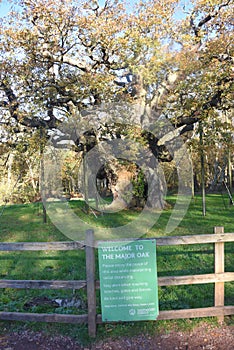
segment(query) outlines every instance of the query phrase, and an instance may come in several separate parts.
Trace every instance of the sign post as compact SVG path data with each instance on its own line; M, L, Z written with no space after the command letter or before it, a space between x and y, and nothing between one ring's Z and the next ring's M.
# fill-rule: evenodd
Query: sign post
M99 242L98 248L101 296L102 318L103 321L129 321L152 320L156 320L159 312L158 303L158 292L156 260L156 242L153 238L152 240L123 241L115 242Z

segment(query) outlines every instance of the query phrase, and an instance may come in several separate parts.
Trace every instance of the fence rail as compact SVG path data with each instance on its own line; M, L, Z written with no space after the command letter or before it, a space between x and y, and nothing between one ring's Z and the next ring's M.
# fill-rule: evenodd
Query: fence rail
M86 240L82 242L36 242L0 243L0 251L28 251L51 250L71 250L86 249L86 280L71 280L67 281L51 280L0 280L0 288L29 289L80 289L85 288L87 291L88 313L83 315L74 315L14 312L0 312L0 320L28 321L70 323L78 324L87 323L90 336L96 336L96 325L102 323L101 315L96 315L96 290L100 288L100 282L96 281L95 270L95 248L99 242L94 242L94 233L89 229L86 233ZM214 243L214 273L184 276L178 276L158 277L158 286L170 286L192 284L199 284L214 283L215 287L214 306L206 308L186 309L178 310L160 311L157 320L164 320L186 318L208 317L213 316L217 317L219 321L223 321L225 315L234 315L234 306L224 306L224 283L234 281L234 272L225 272L224 261L224 244L227 242L234 242L234 233L224 233L224 227L215 227L214 234L207 234L187 236L161 237L156 239L157 246L180 245L199 244Z
M78 241L80 242L72 241L68 241L66 242L24 242L10 243L6 242L2 243L0 241L0 251L34 251L53 250L57 251L62 250L70 250L85 249L85 241ZM197 235L179 236L163 237L159 237L155 238L157 246L178 245L203 244L209 243L230 242L234 242L234 233L220 233L216 234L203 234ZM95 242L95 247L99 246L98 245L98 241ZM130 238L125 240L128 241L132 239ZM122 238L121 241L125 241ZM150 240L153 239L151 236Z

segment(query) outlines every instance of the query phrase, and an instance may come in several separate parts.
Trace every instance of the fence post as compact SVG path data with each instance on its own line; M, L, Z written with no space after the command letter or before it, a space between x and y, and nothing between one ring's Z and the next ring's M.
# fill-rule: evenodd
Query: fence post
M224 273L224 242L219 242L215 243L215 249L214 254L215 254L214 258L215 268L215 273ZM215 306L224 306L224 282L215 282L215 297L214 295L215 301L214 299ZM214 233L217 234L223 234L224 232L224 227L214 227ZM224 316L222 315L217 317L219 322L223 322L224 320Z
M95 257L94 238L94 234L93 230L87 230L86 233L86 271L87 291L88 313L88 328L89 336L91 337L95 337L96 335L96 298L95 275Z

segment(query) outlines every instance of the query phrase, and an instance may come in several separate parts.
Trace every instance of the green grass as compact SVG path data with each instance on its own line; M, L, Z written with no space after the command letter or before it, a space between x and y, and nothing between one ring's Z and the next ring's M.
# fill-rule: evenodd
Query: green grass
M85 251L41 251L39 252L0 252L0 279L55 279L85 279ZM10 205L5 208L0 218L0 241L5 242L36 241L58 241L69 240L48 220L48 224L43 224L41 203L25 205ZM228 198L217 195L207 195L207 215L203 218L201 197L197 196L191 201L189 209L180 224L170 235L187 235L213 233L213 226L224 226L226 232L234 232L234 207L228 205ZM162 247L157 247L158 276L202 274L213 272L214 261L212 244ZM26 309L25 304L36 297L46 297L50 299L61 298L70 298L75 295L82 300L82 308L78 309L62 307L55 309L59 313L86 313L86 295L85 291L53 290L24 290L2 289L0 293L0 311L55 312L54 308L50 306L36 305ZM159 300L160 310L192 308L213 306L214 288L213 283L203 285L173 286L159 288ZM116 324L106 324L98 326L98 337L113 336L146 332L153 332L171 327L188 328L201 320L179 320L181 321L135 322ZM35 330L44 330L52 334L57 332L72 336L84 343L88 341L87 325L75 325L11 322L0 322L0 332L19 329L29 327ZM71 207L77 215L88 223L97 225L101 227L115 227L132 221L140 213L126 210L113 214L106 214L97 218L93 214L87 215L82 211L83 202L79 201L70 202ZM163 211L156 223L144 237L158 237L166 235L165 228L172 212L176 197L170 195L167 200L171 207ZM234 261L234 243L225 243L225 271L233 271ZM234 305L234 282L225 283L225 305ZM226 322L234 324L233 317L227 317ZM100 312L99 294L97 292L98 312ZM215 322L215 319L211 318L206 322Z

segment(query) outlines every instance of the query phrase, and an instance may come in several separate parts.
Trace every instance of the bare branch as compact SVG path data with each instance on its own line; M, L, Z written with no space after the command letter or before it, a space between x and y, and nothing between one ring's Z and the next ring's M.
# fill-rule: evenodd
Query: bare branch
M0 101L0 107L7 107L10 105L5 101Z
M196 37L200 36L199 35L200 29L207 23L212 19L218 16L220 11L222 8L227 6L230 4L231 0L228 0L228 1L222 4L217 8L219 9L215 11L211 13L210 13L202 19L201 19L197 25L197 26L195 25L193 17L194 13L191 15L190 20L190 25L193 30Z
M51 113L48 114L50 118L49 120L43 120L36 117L31 118L26 114L28 113L19 111L19 107L20 105L17 97L10 86L4 82L1 82L1 87L2 87L9 102L7 104L8 109L9 107L9 112L12 118L14 119L22 125L29 127L37 128L42 127L48 127L52 128L56 126L57 120Z

